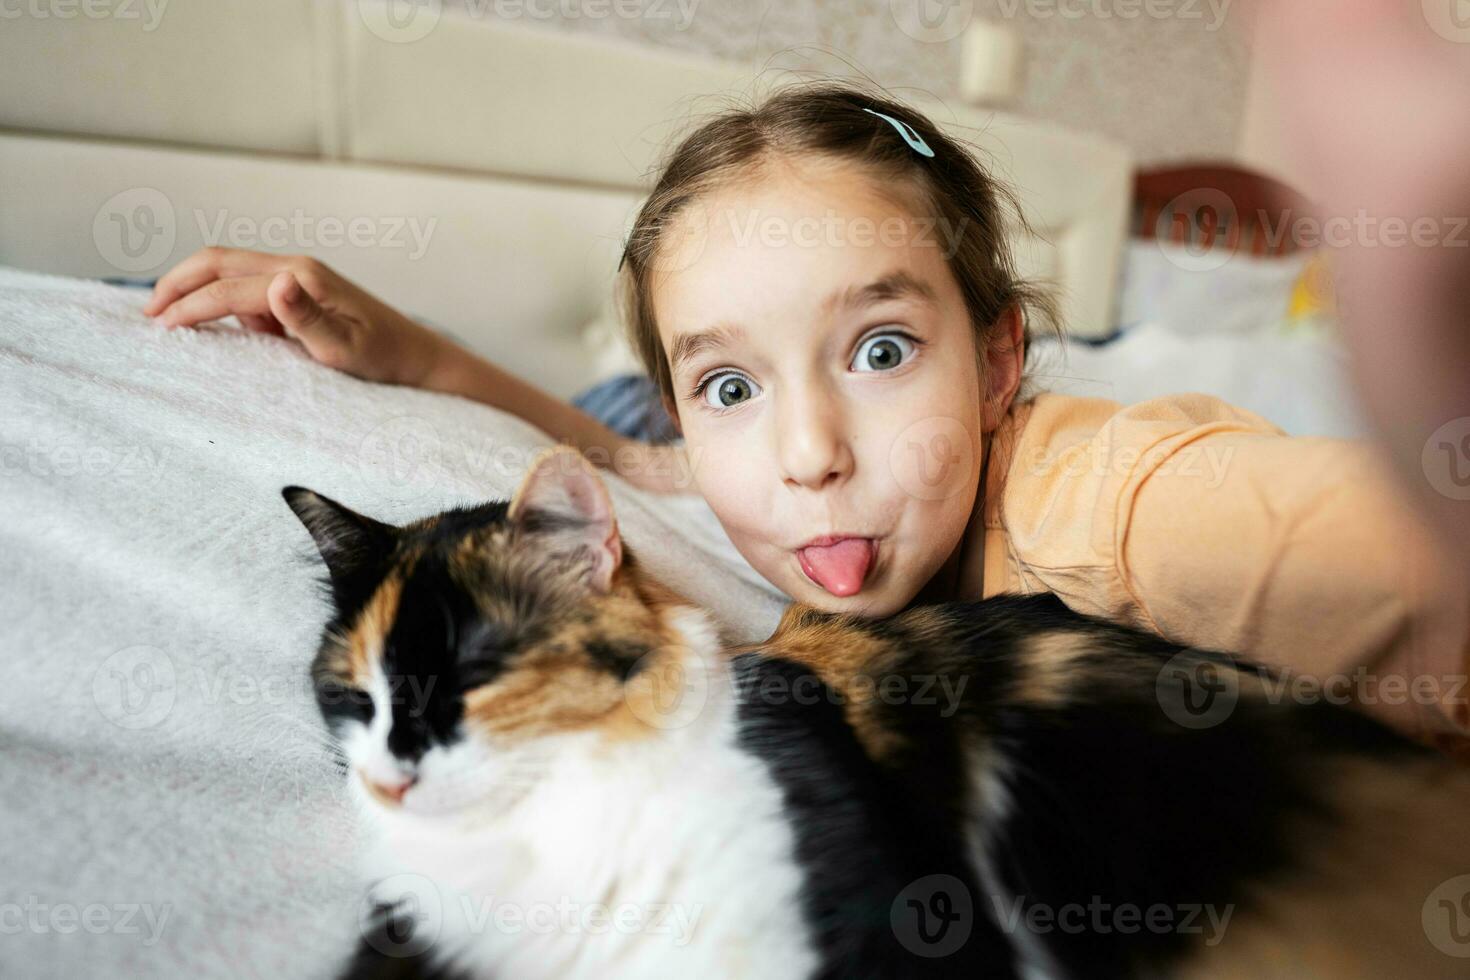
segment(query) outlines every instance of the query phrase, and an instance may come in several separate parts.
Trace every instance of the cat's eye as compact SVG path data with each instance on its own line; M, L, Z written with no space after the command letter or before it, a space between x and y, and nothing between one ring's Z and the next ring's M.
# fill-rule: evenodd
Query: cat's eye
M861 372L871 372L892 370L911 357L915 349L914 341L905 334L896 332L885 332L870 336L861 343L850 365L851 370Z
M370 694L364 690L335 681L322 681L316 685L316 697L323 714L332 721L355 721L365 725L370 724L375 710Z
M455 653L455 687L462 694L491 682L504 671L506 658L515 648L516 634L508 624L479 619L466 632Z
M702 383L701 388L705 402L712 407L717 409L734 407L757 396L761 390L751 379L740 373L727 371L712 376Z

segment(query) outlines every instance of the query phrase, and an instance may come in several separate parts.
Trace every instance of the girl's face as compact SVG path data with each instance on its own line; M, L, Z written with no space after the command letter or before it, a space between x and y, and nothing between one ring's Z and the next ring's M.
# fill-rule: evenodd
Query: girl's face
M696 201L669 230L651 286L654 312L671 369L676 409L698 487L745 559L791 598L825 610L883 617L905 607L957 549L973 510L983 451L982 382L975 337L961 293L945 261L952 243L943 230L921 220L850 166L832 162L777 161L758 176Z

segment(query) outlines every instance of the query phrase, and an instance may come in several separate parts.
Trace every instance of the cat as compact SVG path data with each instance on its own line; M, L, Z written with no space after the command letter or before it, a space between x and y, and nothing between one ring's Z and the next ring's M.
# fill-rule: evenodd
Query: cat
M346 760L349 789L368 828L372 915L344 976L499 977L1147 977L1465 976L1470 963L1449 955L1470 905L1453 880L1470 872L1470 774L1363 715L1327 702L1282 699L1279 672L1070 611L1056 596L1007 596L913 608L878 621L790 606L767 642L735 647L708 614L650 577L623 543L605 486L580 455L563 447L537 460L511 500L461 507L395 528L296 485L282 491L327 566L322 582L334 610L310 670L321 711Z

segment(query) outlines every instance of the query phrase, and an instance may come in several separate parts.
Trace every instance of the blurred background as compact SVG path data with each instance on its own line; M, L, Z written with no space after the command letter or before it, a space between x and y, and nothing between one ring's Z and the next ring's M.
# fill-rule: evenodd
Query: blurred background
M1344 72L1375 61L1308 43L1360 0L1301 0L1296 33L1267 61L1271 30L1257 27L1243 0L0 0L0 617L4 647L25 680L0 686L0 924L0 977L327 977L357 940L362 903L340 770L326 749L307 669L323 621L309 540L280 497L283 485L305 485L396 524L461 503L509 496L551 436L482 402L356 378L314 362L295 341L209 323L199 330L163 330L140 311L155 279L207 244L315 257L400 310L566 400L639 380L611 298L624 238L670 143L711 115L784 85L843 76L879 86L927 114L1012 189L1027 220L1009 230L1023 272L1055 290L1067 340L1038 343L1034 386L1128 402L1191 390L1216 395L1299 435L1362 435L1333 279L1346 244L1368 263L1470 245L1462 204L1387 197L1346 224L1324 222L1307 170L1285 152L1276 94L1282 64L1303 70L1323 106L1342 93ZM787 600L742 560L699 495L656 496L611 479L621 529L654 573L756 640L769 634ZM1406 471L1442 501L1470 502L1470 416L1456 409L1409 438ZM1355 91L1341 125L1314 130L1402 157L1390 121L1464 131L1432 94L1375 100ZM1424 0L1394 8L1406 37L1387 77L1423 82L1421 50L1470 52L1470 3ZM1430 939L1455 958L1470 955L1464 929ZM1409 392L1426 374L1382 357ZM1454 153L1442 153L1446 187L1464 184ZM1391 308L1383 335L1397 344L1405 319ZM1389 190L1422 189L1430 182L1398 177ZM1377 53L1376 23L1356 38ZM1399 622L1397 600L1374 627ZM1409 291L1382 289L1389 308Z
M998 176L1016 187L1036 234L1017 241L1024 269L1057 289L1074 344L1040 353L1038 385L1127 401L1188 389L1218 394L1299 434L1354 435L1362 430L1332 329L1332 281L1309 212L1312 192L1280 145L1269 76L1253 56L1251 12L1231 0L850 0L13 0L0 17L0 265L145 284L205 243L316 255L396 305L565 398L635 368L608 297L621 235L668 142L709 112L791 80L853 75L887 88L973 143Z

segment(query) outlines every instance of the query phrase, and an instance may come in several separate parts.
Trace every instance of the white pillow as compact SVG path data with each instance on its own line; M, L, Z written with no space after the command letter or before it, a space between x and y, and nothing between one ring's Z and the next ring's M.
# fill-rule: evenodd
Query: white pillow
M1097 346L1070 340L1063 349L1044 339L1037 346L1033 379L1035 388L1081 396L1102 397L1129 404L1169 394L1201 391L1261 415L1291 434L1356 437L1367 434L1362 412L1348 378L1345 350L1331 330L1286 329L1291 296L1311 253L1265 259L1240 254L1212 270L1179 246L1135 240L1128 245L1120 292L1119 335Z
M1295 284L1313 255L1309 252L1266 258L1243 254L1205 260L1183 247L1168 243L1134 240L1127 246L1121 284L1117 322L1122 331L1141 322L1157 323L1179 334L1244 332L1284 322Z

